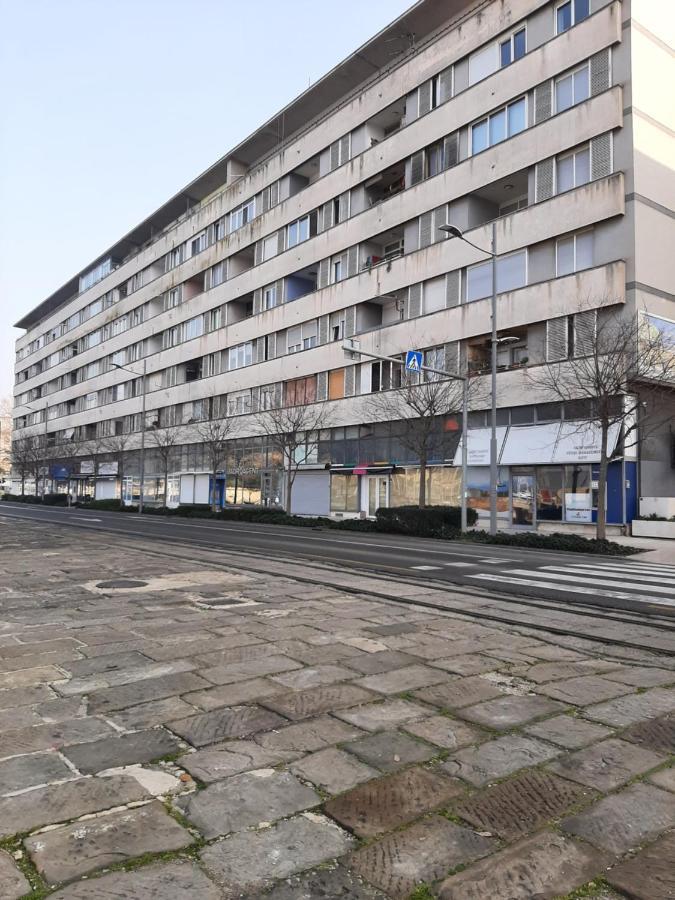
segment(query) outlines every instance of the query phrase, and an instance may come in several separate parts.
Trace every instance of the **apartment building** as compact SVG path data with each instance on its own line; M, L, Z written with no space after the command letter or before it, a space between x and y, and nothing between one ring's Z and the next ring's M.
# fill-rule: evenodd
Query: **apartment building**
M345 355L343 339L357 336L364 351L395 358L416 347L433 367L489 379L491 258L439 229L445 223L457 225L474 245L488 249L496 222L498 326L512 340L498 351L499 516L502 524L531 527L590 522L596 516L599 440L592 428L582 439L576 424L587 412L583 399L562 403L535 390L538 366L584 353L602 315L646 316L659 329L675 329L673 107L667 86L675 81L674 55L654 0L421 0L266 123L17 323L26 330L16 347L15 435L41 435L52 458L48 473L55 489L138 499L140 429L146 428L145 500L163 502L162 464L150 436L169 429L175 438L166 502L208 502L214 489L220 503L284 504L277 458L260 431L260 411L274 407L322 403L326 418L294 483L293 513L367 516L379 507L416 501L420 462L401 439L401 423L374 414L373 395L400 385L400 365ZM608 521L620 524L632 519L640 496L675 496L675 460L670 430L665 428L611 463L608 479ZM439 426L428 474L428 503L459 503L460 489L458 416L450 415ZM469 501L483 514L487 508L489 399L470 410ZM226 416L237 419L228 464L213 484L197 425ZM146 421L140 419L145 385Z

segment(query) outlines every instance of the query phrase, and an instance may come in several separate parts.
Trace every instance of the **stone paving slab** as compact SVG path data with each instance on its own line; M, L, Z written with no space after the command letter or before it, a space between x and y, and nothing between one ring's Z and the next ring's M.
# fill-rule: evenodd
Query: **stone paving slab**
M591 800L595 795L591 790L540 770L530 770L491 787L480 793L459 801L453 808L458 815L481 831L491 832L510 841L522 837L554 819L559 818L574 805Z
M663 717L650 719L634 724L621 733L622 739L630 741L657 752L675 754L675 716L665 716Z
M499 659L479 654L469 654L452 657L430 660L429 665L443 669L450 673L465 676L473 675L495 670L501 668L501 663Z
M614 680L637 687L654 687L675 684L675 672L669 670L650 667L632 667L624 666L619 671L606 673L605 677L610 680Z
M406 732L447 750L455 750L472 744L476 744L488 739L489 735L480 729L442 715L439 715L406 723L402 726Z
M442 764L442 769L452 776L458 776L476 786L481 786L496 779L500 779L524 768L528 768L549 761L559 754L560 750L551 745L535 739L514 734L505 736L482 744L477 748L468 748L461 750L446 762Z
M121 728L131 731L142 730L165 724L170 721L187 717L196 713L195 708L177 697L171 697L141 704L127 708L111 715L111 721Z
M549 682L536 687L537 692L569 704L580 706L586 706L608 700L633 691L632 687L598 676L589 675L561 681Z
M187 860L176 860L171 862L148 865L128 872L119 871L94 879L88 879L65 887L50 896L50 900L193 900L221 900L222 894L219 887L206 876L194 862Z
M295 761L301 754L297 751L267 750L251 740L233 740L226 743L180 757L177 764L185 769L195 778L204 783L219 781L234 775L260 768L273 767L285 762Z
M675 825L675 796L654 786L646 784L635 784L619 793L608 796L578 815L568 818L561 823L561 827L565 832L576 835L597 847L615 854L622 854L654 839Z
M64 748L63 753L82 774L94 774L110 768L139 763L146 763L178 752L179 745L176 739L163 729L152 729L145 731L131 733L89 743L75 745Z
M413 696L427 703L446 709L453 710L472 705L498 697L502 695L500 689L493 684L479 676L470 676L451 681L432 687L416 691Z
M31 891L30 884L15 864L10 855L4 851L0 849L0 897L4 900L16 900Z
M385 650L370 654L363 654L357 657L348 657L344 659L344 664L364 675L376 675L416 664L420 661L407 653L394 650Z
M243 738L261 731L267 731L285 724L283 717L253 704L252 706L239 706L215 710L168 723L170 729L196 747L203 747L230 738Z
M286 688L265 678L258 678L234 684L212 687L192 693L185 694L183 700L205 711L209 711L223 707L235 706L253 701L276 694L285 692Z
M633 694L604 703L590 706L584 710L584 715L592 719L611 726L624 727L646 719L652 718L675 711L675 690L656 688L641 694Z
M202 678L192 672L178 674L143 680L139 682L100 690L93 693L89 699L89 708L91 713L96 714L107 715L125 708L143 703L200 690L213 686Z
M146 798L148 793L135 778L125 775L115 775L101 778L86 778L36 789L16 796L0 799L0 838L5 838L17 833L27 832L37 828L58 823Z
M354 679L354 672L341 666L328 664L323 666L309 667L286 673L271 676L271 680L287 688L300 691L319 686Z
M0 690L0 710L30 705L36 703L51 700L55 696L46 685L37 685L35 686Z
M307 756L289 766L292 772L301 778L312 783L331 794L338 794L348 790L363 782L379 776L380 772L361 762L353 756L336 748L327 748Z
M423 768L416 767L404 770L384 778L368 782L339 797L328 801L324 808L330 816L362 838L369 838L398 827L444 805L462 793L463 788L459 782Z
M310 788L300 782L290 772L280 772L267 768L227 778L223 781L213 783L203 790L179 797L174 801L176 805L207 839L272 822L316 806L321 802L319 796Z
M658 771L649 776L649 782L670 791L675 792L675 768L670 768Z
M441 900L519 900L550 900L567 894L604 872L611 860L610 856L594 850L586 845L554 833L544 833L526 839L480 862L449 878L441 884L438 894Z
M292 877L284 880L265 896L265 900L337 900L387 900L384 894L361 879L356 874L345 869L342 865L332 866L325 865L319 869L306 875Z
M49 883L57 883L72 879L112 864L128 860L149 852L177 850L189 846L193 841L192 836L167 814L161 804L156 801L141 807L118 811L96 818L89 819L29 837L24 842L34 864Z
M675 832L671 832L639 852L633 857L620 863L611 869L607 876L609 883L630 897L636 900L671 900L675 895Z
M376 733L352 742L343 744L344 749L353 754L366 764L385 772L392 772L412 763L426 762L438 754L438 750L434 747L416 739L399 732L386 731Z
M263 702L264 706L280 714L290 720L297 721L324 713L329 712L364 703L375 699L375 695L353 684L322 686L303 691L266 698Z
M211 845L201 851L200 856L207 871L213 875L224 888L224 897L256 896L253 892L259 892L271 884L273 880L287 877L343 855L352 848L354 840L334 823L324 817L308 814L285 820L271 827L255 832L247 832L236 834L225 840Z
M353 853L347 862L353 870L379 887L395 900L406 900L421 882L430 883L439 879L458 866L467 864L486 855L496 848L496 842L438 816L434 816L417 823L404 831L398 831Z
M603 792L612 790L625 783L634 777L655 768L665 762L668 757L617 739L608 739L592 746L562 757L549 765L548 769L567 778Z
M14 757L0 762L0 797L32 787L54 781L75 778L74 774L59 754L52 752Z
M201 669L199 673L208 681L218 685L231 684L263 676L276 674L302 668L302 664L283 655L271 655L244 662L240 662Z
M472 722L500 731L506 731L534 720L564 710L564 704L536 696L519 696L509 695L492 700L470 707L466 707L458 711L457 715Z
M258 735L254 739L261 747L271 750L283 750L305 752L312 752L342 742L352 740L363 735L363 732L356 728L329 716L321 716Z
M93 658L80 659L61 667L74 678L78 678L90 675L130 669L134 666L146 666L153 661L138 651L128 651L123 653L101 655Z
M610 729L574 716L566 715L561 715L528 726L523 730L528 734L553 743L568 749L577 749L611 735L612 731Z
M395 694L447 681L449 676L443 671L422 665L413 665L379 674L370 675L360 679L357 683L368 690L386 694Z
M380 702L372 703L336 712L337 717L369 732L400 726L406 723L428 717L429 711L427 707L402 699L395 698Z
M55 724L44 724L5 733L0 736L0 758L50 749L57 749L69 744L77 744L114 736L117 732L110 725L97 718L87 717Z

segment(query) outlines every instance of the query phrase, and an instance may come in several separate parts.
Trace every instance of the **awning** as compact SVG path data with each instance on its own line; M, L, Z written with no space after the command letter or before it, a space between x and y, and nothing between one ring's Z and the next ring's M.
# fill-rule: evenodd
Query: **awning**
M491 429L487 428L469 429L468 446L468 466L486 466L490 464L490 449ZM497 460L499 456L507 431L507 427L498 427L496 431L497 441ZM453 465L462 466L462 443L460 439L454 458Z
M502 453L500 465L568 464L583 462L590 463L599 462L601 451L601 427L594 422L572 421L528 426L511 426ZM608 434L607 455L611 456L616 447L620 431L619 424L611 426Z

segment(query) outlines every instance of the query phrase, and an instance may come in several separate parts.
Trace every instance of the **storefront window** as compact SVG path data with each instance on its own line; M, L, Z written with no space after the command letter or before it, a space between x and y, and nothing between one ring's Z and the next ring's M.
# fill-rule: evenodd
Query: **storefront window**
M461 502L461 472L460 468L442 467L432 467L427 470L427 504L432 505L446 505L459 506Z
M572 522L592 522L593 497L591 487L591 466L586 464L565 466L565 493L564 497L565 507L565 520Z
M477 511L479 518L479 527L485 527L486 520L490 514L490 471L488 467L469 467L467 473L468 477L467 481L468 495L467 505ZM509 493L508 470L501 466L498 472L497 501L497 513L499 518L509 518Z
M350 474L331 474L330 506L331 512L360 512L359 487L359 476Z
M561 521L563 517L563 467L541 467L537 468L536 478L537 490L536 498L537 508L536 514L539 521Z
M390 506L394 507L416 505L419 503L419 469L415 468L410 468L402 470L398 470L392 474L390 485Z

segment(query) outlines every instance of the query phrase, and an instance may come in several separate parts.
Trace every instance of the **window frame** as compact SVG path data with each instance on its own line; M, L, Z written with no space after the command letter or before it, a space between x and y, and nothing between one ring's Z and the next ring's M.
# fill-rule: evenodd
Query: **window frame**
M555 195L573 190L592 181L591 174L591 152L590 141L566 153L560 155L555 158ZM561 191L559 185L558 171L560 163L572 157L573 165L573 182L572 186ZM577 156L582 153L588 153L588 179L582 182L577 182Z
M556 114L563 112L590 98L590 59L586 62L554 80L554 88L553 93L555 109ZM558 101L558 85L567 80L571 78L572 86L572 102L567 106L560 108ZM576 85L575 76L585 70L587 77L587 95L580 99L576 98Z
M522 58L527 54L527 21L524 24L513 31L505 38L498 40L498 51L499 69L502 69ZM525 36L525 48L521 56L515 57L514 53L515 41L515 37L523 32ZM502 47L508 43L509 45L509 53L510 57L507 63L502 63Z
M556 239L555 256L556 277L564 277L593 267L593 261L590 266L579 267L578 262L577 243L579 238L587 236L591 237L591 252L593 249L593 243L594 230L591 228L563 237ZM572 269L567 272L560 272L559 257L559 249L560 243L572 241Z
M554 7L554 15L555 35L563 34L570 30L578 24L578 22L583 21L591 16L592 12L591 5L591 0L588 0L588 13L580 19L577 20L577 0L565 0ZM570 24L568 28L559 29L558 15L560 10L566 6L570 6Z
M526 93L496 109L470 125L469 144L469 156L474 156L508 140L518 134L522 133L528 129L528 98ZM511 133L509 110L522 102L524 106L524 127ZM491 121L501 115L504 115L504 124L505 136L493 143L491 139ZM479 149L474 149L474 130L480 126L484 126L486 131L486 145Z

